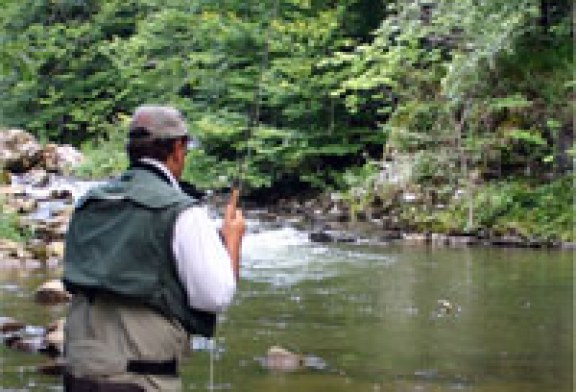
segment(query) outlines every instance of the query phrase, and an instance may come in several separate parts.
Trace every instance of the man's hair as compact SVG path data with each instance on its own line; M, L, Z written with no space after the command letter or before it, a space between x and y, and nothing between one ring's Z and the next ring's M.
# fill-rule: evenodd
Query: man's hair
M174 149L174 146L177 141L181 140L185 143L187 139L187 136L174 138L142 141L129 140L126 146L126 151L129 159L130 165L134 165L139 160L143 158L151 158L161 162L165 162Z

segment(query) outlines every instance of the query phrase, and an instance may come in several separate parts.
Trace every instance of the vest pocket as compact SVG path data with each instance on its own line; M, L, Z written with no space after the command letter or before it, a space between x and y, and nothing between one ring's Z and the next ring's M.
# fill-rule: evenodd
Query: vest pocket
M112 347L103 344L95 340L86 339L67 343L66 352L67 367L70 372L77 377L91 376L95 377L102 376L110 376L125 373L127 366L127 359Z

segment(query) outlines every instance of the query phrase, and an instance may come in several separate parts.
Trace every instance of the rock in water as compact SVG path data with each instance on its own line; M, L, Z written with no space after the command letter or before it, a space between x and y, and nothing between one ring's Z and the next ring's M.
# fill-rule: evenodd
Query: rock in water
M12 254L17 251L20 247L20 245L18 242L2 238L0 238L0 251L2 251L6 253Z
M23 245L20 244L15 248L9 250L8 255L11 258L20 259L18 260L23 260L32 258L32 254L26 249L25 249Z
M50 192L49 198L52 200L61 200L72 201L73 199L73 195L71 191L66 189L55 189Z
M60 145L57 149L57 153L59 160L60 171L64 173L68 169L76 167L80 165L84 160L84 156L79 150L74 147L70 145Z
M19 331L25 327L24 323L22 323L18 321L11 317L0 316L0 332L3 333L7 333Z
M45 283L38 288L35 294L35 298L36 302L45 305L53 305L68 302L71 296L65 289L62 281L58 280L52 280Z
M69 145L59 146L50 142L43 148L41 155L42 165L48 172L60 173L64 174L70 169L79 165L83 160L83 155L75 148Z
M330 234L324 231L316 231L318 232L313 232L309 234L310 241L317 243L328 243L335 242L335 238Z
M56 240L60 241L64 239L67 230L69 218L63 214L42 220L22 219L20 224L25 228L34 232L35 237L43 240L49 242Z
M39 168L34 168L26 173L22 178L22 182L36 188L40 188L48 186L50 182L50 177L46 171L46 170Z
M35 353L44 347L44 339L38 336L28 337L24 337L16 335L5 339L5 344L11 348L19 351Z
M433 312L433 318L453 317L457 317L461 310L460 306L446 299L438 299L437 302L436 308Z
M43 240L39 239L31 239L26 245L26 249L31 253L34 258L40 260L44 261L48 259L47 245Z
M41 154L42 164L48 171L53 172L58 172L59 170L57 151L57 145L52 143L48 143L43 149Z
M264 360L264 366L268 369L273 371L284 372L289 372L297 370L301 368L303 364L303 358L301 355L293 353L281 347L277 346L270 347Z
M15 208L18 213L23 214L28 214L36 210L38 206L38 202L34 198L28 197L20 197L14 199L11 203Z
M64 335L65 319L63 318L58 320L57 320L47 327L47 332L45 336L45 348L41 351L52 357L57 357L63 354L64 339Z
M405 242L406 243L410 245L423 245L429 242L430 239L428 235L424 233L403 233L403 238Z
M64 256L64 242L62 241L53 241L48 244L46 248L48 256L51 257L55 257L61 260Z

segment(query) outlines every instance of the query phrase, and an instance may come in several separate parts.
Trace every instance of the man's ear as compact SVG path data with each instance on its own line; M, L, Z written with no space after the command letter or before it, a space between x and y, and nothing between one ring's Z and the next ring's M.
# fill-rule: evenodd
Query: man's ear
M181 138L178 142L179 147L182 151L182 153L184 157L185 158L187 154L188 150L187 149L187 144L186 140L182 139Z
M172 159L177 158L182 151L180 150L183 148L182 143L180 140L174 140L172 144L172 147L171 152L169 155L169 159Z
M173 175L178 176L179 166L183 165L180 161L180 153L179 149L181 148L180 143L177 139L171 144L171 150L166 159L165 163L167 167Z

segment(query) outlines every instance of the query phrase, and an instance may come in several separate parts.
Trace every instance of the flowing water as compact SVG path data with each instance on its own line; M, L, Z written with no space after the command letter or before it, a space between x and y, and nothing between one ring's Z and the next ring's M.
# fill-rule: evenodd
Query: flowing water
M213 341L194 339L191 345L194 350L183 366L184 390L277 391L351 391L475 391L512 392L573 391L573 253L565 251L477 248L460 249L367 245L323 245L309 243L305 234L289 229L251 231L244 243L242 280L233 306L222 317L217 335ZM64 307L44 308L32 302L34 288L58 270L0 270L1 315L8 315L40 327L64 313ZM36 375L33 367L46 361L41 355L19 353L2 347L0 362L0 391L61 391L57 377ZM263 366L267 349L276 344L304 356L304 368L290 372L270 371ZM210 366L210 351L213 357L212 373Z

